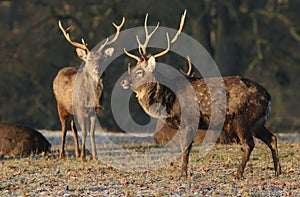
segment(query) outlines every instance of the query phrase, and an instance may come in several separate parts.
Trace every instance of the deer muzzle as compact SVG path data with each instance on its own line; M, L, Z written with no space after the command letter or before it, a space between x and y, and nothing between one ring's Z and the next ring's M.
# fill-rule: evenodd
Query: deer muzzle
M130 82L126 79L122 81L121 84L122 88L125 89L129 89L130 87Z

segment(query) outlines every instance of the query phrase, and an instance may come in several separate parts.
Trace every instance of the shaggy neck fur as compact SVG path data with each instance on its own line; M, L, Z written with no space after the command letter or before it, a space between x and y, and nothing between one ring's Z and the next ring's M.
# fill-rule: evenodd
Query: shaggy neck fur
M145 84L144 84L137 88L136 91L139 103L147 114L151 116L156 118L163 119L172 127L178 128L180 117L180 109L177 104L176 106L177 100L175 93L165 86L155 82L150 82Z

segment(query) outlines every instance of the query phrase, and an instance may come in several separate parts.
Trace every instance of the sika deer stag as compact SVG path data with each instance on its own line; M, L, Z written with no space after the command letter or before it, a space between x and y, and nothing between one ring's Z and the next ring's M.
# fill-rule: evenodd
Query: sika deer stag
M223 130L221 132L213 130L202 129L198 129L195 133L195 135L193 141L193 145L198 144L211 143L224 144L228 144L239 143L239 138L235 135L233 135L229 136L229 133ZM157 145L163 146L171 142L171 141L176 139L177 130L169 126L168 125L164 120L158 119L156 126L156 131L153 137ZM189 56L187 56L188 64L188 68L187 72L186 72L181 69L180 70L180 71L189 82L193 81L201 79L201 77L197 76L196 76L195 72L192 72L193 68ZM174 83L178 82L178 78L174 78Z
M87 132L88 130L89 132L92 148L92 154L93 160L97 160L96 153L96 148L94 139L95 125L96 118L97 118L95 109L99 110L101 107L100 99L103 91L103 84L101 75L102 71L101 64L106 58L111 57L114 51L114 48L105 48L109 45L115 42L119 35L120 30L125 22L124 16L121 23L118 27L114 22L113 24L117 31L113 39L112 40L106 39L105 43L101 45L96 51L90 51L82 38L82 44L71 40L70 36L62 26L59 20L59 27L67 41L76 48L77 56L85 62L85 64L82 69L71 67L62 68L57 74L53 82L53 90L57 103L57 107L62 129L62 140L60 158L64 158L65 156L64 146L67 129L67 121L70 116L75 116L81 128L82 134L82 144L81 159L85 162L85 143ZM76 128L73 117L71 121L71 127L73 132L75 144L75 152L77 158L80 153L79 149L77 129Z
M264 125L266 118L269 113L271 100L270 96L266 90L258 84L248 79L237 76L231 76L222 78L208 78L189 81L196 94L194 98L199 106L199 129L207 129L211 119L213 124L223 126L223 131L228 132L228 136L237 136L242 145L243 153L242 160L237 171L237 177L242 178L244 169L252 151L255 146L253 136L262 140L271 150L274 164L275 175L281 174L281 169L278 157L277 143L277 139ZM167 35L168 48L156 55L146 54L146 47L151 37L157 28L149 35L147 29L147 17L146 15L145 24L146 39L144 44L140 43L139 39L137 39L140 47L139 50L141 57L131 54L124 49L124 51L129 57L134 58L137 62L136 66L132 69L128 68L128 74L121 84L124 89L131 88L136 94L138 101L146 113L155 118L165 119L166 123L171 127L175 129L180 129L184 132L188 133L195 132L196 128L192 128L185 122L180 122L180 117L183 110L187 108L194 114L188 102L185 106L181 106L179 101L180 97L190 96L190 92L184 87L180 89L175 93L164 85L158 82L159 77L161 73L155 71L157 58L168 53L170 46L169 36ZM187 169L189 153L192 147L192 141L188 139L178 138L182 141L181 166L181 177L187 178ZM222 94L226 94L226 101L220 101L217 85L220 81L224 82L225 89ZM212 109L216 113L225 115L225 122L218 123L218 119L212 120ZM175 42L177 37L181 30L184 22L185 12L182 17L179 29L171 43ZM207 84L216 84L215 89L208 89ZM152 106L157 103L161 104L159 108ZM180 134L189 138L189 134ZM215 94L209 93L211 91L217 92ZM189 142L189 144L184 143Z

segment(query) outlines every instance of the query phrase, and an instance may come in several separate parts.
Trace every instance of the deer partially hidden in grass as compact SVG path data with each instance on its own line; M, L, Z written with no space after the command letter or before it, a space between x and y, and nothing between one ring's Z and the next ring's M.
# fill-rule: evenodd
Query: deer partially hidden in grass
M277 139L264 125L270 110L271 97L265 89L260 85L248 79L237 76L222 77L224 78L219 77L193 80L189 81L195 93L195 98L199 111L199 129L207 129L211 121L217 121L217 119L212 120L212 110L213 105L216 112L222 114L225 118L224 124L220 124L224 132L228 132L228 136L236 136L241 143L243 152L242 159L237 171L237 178L242 178L246 164L255 145L253 136L262 140L271 149L274 165L275 175L281 174L281 169L278 156ZM167 38L168 47L163 51L155 55L147 54L146 51L147 44L158 26L149 35L147 29L147 15L145 19L145 28L146 36L145 43L141 44L138 38L140 57L123 50L130 57L135 59L138 63L131 70L128 65L128 74L121 83L123 89L127 89L131 88L136 94L139 103L147 114L153 117L165 120L167 125L172 128L181 130L183 136L189 137L187 133L196 132L190 130L198 128L192 128L184 122L180 122L181 114L185 107L192 111L189 102L184 105L180 105L179 97L190 96L190 92L184 86L175 93L163 84L159 83L158 80L160 73L156 71L156 58L165 55L170 49L170 44L176 41L178 35L182 29L185 17L185 12L182 16L180 26L178 31L170 43L168 33ZM178 139L182 140L181 144L185 144L181 150L181 177L187 178L187 170L189 155L192 145L192 140L180 138ZM220 101L218 93L212 94L208 88L207 84L218 84L223 81L225 89L223 93L226 94L225 101ZM153 106L153 104L160 104L159 108ZM214 91L218 91L217 87ZM184 143L189 142L189 144Z
M114 47L106 48L108 46L116 41L119 35L120 30L125 22L124 16L121 23L119 26L114 23L113 24L117 31L113 39L111 40L107 39L97 50L90 51L82 38L82 43L72 41L69 34L62 26L59 20L59 27L67 41L73 46L76 47L76 51L79 58L83 60L85 64L82 68L68 67L62 68L57 74L53 82L53 89L57 104L58 113L62 128L62 142L60 152L60 158L65 158L65 152L64 148L67 129L67 122L69 117L75 116L81 128L82 134L82 142L81 159L85 162L85 143L87 132L89 132L92 148L92 156L93 160L97 160L96 153L96 147L94 138L96 115L96 110L101 108L100 98L101 98L103 89L102 70L101 65L105 59L111 57L114 51ZM75 151L76 157L79 157L80 152L79 147L77 130L74 121L74 117L72 117L71 126L73 132L75 144Z

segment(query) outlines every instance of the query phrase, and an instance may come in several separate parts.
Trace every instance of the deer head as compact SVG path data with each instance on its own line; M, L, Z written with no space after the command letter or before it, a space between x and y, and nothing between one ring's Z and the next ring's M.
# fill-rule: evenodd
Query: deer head
M147 27L148 14L146 14L144 25L145 31L145 41L142 45L137 35L136 38L139 45L139 52L142 57L139 57L126 51L125 47L124 49L125 54L132 58L138 62L134 68L130 69L130 64L128 64L128 74L126 78L121 82L123 89L127 89L131 88L138 96L141 91L143 91L141 85L156 82L154 71L156 67L156 58L160 57L168 53L170 49L170 45L177 40L178 36L181 32L183 27L186 14L186 9L181 17L181 20L179 28L173 39L170 41L168 33L166 33L167 44L167 48L161 52L157 54L153 55L146 52L147 45L153 35L159 26L159 21L153 31L149 35Z
M110 47L111 48L106 48L109 45L115 42L117 39L119 35L120 30L124 24L125 20L124 16L120 25L113 24L117 31L113 39L109 41L108 37L105 42L101 45L99 47L97 50L90 51L85 42L82 38L82 43L76 42L71 40L70 35L70 34L66 32L71 28L71 26L66 29L65 30L62 26L61 21L58 22L59 27L67 41L76 48L76 52L79 58L83 60L85 63L84 69L92 78L96 80L99 79L101 72L101 68L99 62L102 62L105 58L113 56L114 48Z

